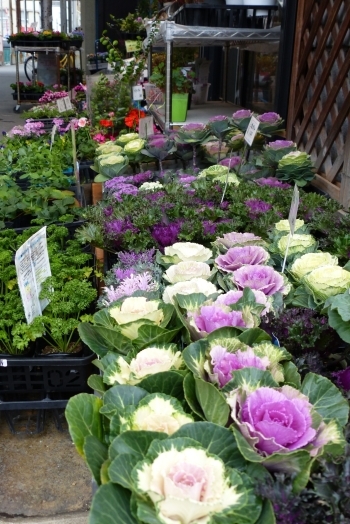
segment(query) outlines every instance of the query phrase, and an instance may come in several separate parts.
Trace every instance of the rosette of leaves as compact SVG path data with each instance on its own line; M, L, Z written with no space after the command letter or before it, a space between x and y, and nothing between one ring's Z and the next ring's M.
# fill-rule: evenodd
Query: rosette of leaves
M176 145L175 140L165 135L151 135L147 140L143 149L142 152L146 156L154 158L158 160L161 172L163 171L162 162L163 160L176 151Z
M284 129L283 125L284 121L280 115L274 112L267 112L260 115L255 116L259 122L259 133L265 136L269 136L273 134L276 134Z
M182 327L174 316L174 309L172 305L155 300L147 302L142 296L126 298L119 306L114 305L110 310L106 308L99 311L93 315L92 323L84 322L79 325L79 333L84 343L101 358L110 351L119 354L126 355L134 349L140 350L155 344L170 343ZM143 306L143 313L138 309ZM148 314L146 309L148 306Z
M272 385L270 376L261 372L253 374L251 370L243 369L235 372L233 381L230 385L231 390L227 392L227 402L231 408L231 415L234 421L232 428L239 449L246 460L264 465L269 470L282 472L293 476L293 488L296 493L305 487L309 479L312 463L325 453L336 458L343 453L345 444L344 427L347 422L349 408L348 404L337 387L326 378L312 373L307 374L299 388L288 386L277 387ZM260 424L258 420L270 420L273 412L274 421L268 430L264 423ZM284 429L282 412L289 417L288 431L284 433Z
M127 156L120 153L112 152L113 153L103 154L98 156L95 160L95 164L91 168L98 173L94 179L94 182L104 182L115 177L124 173L128 166L129 160Z
M180 416L180 408L175 399L167 398L160 393L149 395L148 389L134 386L116 386L101 394L101 398L88 394L79 394L69 400L66 410L70 433L77 450L86 461L99 488L93 499L90 516L91 524L114 522L122 524L150 523L159 524L164 521L164 513L169 514L169 508L178 521L194 524L201 518L206 518L208 522L219 522L225 524L240 524L244 521L254 524L258 521L267 524L274 522L272 506L254 494L254 484L270 477L268 473L258 465L248 465L239 453L233 434L229 429L207 422L196 422L183 425L176 432L169 435L163 431L137 430L120 431L121 427L120 420L141 409L148 410L153 400L158 398L170 402ZM187 493L188 487L177 488L177 494L173 495L171 489L171 471L179 471L179 478L185 472L194 474L195 485L198 495ZM165 491L152 490L142 479L148 478L158 484L157 472L159 465L167 480ZM111 508L106 521L104 509L106 505ZM211 502L210 506L206 503L207 497Z
M279 161L286 155L296 150L296 144L291 141L277 140L269 143L264 146L262 154L256 161L256 165L266 167L274 171L277 169Z
M276 172L276 176L279 180L291 183L295 183L297 186L302 187L306 186L315 176L315 169L311 160L311 157L307 153L299 151L292 151L279 160Z
M258 377L264 377L272 385L287 383L296 387L300 387L300 377L296 367L290 360L292 356L282 347L273 346L269 335L258 327L244 330L229 327L219 329L209 334L207 338L193 342L184 349L183 354L184 361L191 373L185 377L184 384L185 397L192 409L200 418L223 426L227 425L229 418L229 408L226 402L225 392L230 390L235 383L234 378L238 370L245 369L246 373ZM219 347L222 354L221 362L214 358L214 353ZM257 367L256 358L264 361L264 366ZM256 357L252 359L252 351ZM247 359L241 358L245 354ZM235 361L237 354L239 358Z
M238 129L240 133L245 133L250 122L251 118L254 114L253 112L248 109L243 109L235 112L232 116L232 123L235 129L237 130L235 132L236 134Z
M186 124L179 129L175 135L175 141L181 144L188 144L192 145L193 151L193 168L197 167L196 166L196 147L200 144L205 142L209 138L210 132L205 124L197 123L190 124Z

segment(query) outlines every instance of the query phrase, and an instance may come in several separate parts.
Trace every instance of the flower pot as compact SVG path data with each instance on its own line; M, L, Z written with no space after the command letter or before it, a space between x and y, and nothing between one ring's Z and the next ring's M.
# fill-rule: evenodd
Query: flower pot
M187 117L188 97L188 93L174 93L172 96L172 122L185 122Z

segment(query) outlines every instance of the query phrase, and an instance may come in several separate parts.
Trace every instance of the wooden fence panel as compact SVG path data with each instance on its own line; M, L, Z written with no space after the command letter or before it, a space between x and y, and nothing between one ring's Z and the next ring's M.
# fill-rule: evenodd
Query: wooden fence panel
M287 136L297 143L298 148L310 154L315 164L318 173L313 183L318 187L343 204L348 203L350 198L350 188L346 175L350 176L350 165L344 159L349 142L350 128L350 0L299 0L298 5L289 106L287 125Z

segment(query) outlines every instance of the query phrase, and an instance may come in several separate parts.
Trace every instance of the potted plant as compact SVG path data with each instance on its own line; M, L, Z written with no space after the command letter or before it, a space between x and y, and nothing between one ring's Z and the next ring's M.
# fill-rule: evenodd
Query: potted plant
M182 67L177 67L172 70L172 122L182 122L186 121L189 93L192 92L193 86L194 72L190 71L184 71ZM160 62L155 68L150 78L151 82L164 91L166 83L165 70L165 62Z

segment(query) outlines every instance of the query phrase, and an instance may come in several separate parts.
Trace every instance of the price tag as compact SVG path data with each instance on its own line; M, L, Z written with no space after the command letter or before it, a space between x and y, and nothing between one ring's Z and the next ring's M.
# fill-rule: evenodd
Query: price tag
M141 85L135 85L137 86L133 86L132 91L133 92L132 97L134 101L143 100L144 98L143 89Z
M260 122L253 116L252 116L246 131L244 138L247 144L250 146L252 145L258 129Z
M0 367L7 367L7 360L5 359L0 359Z
M141 46L142 42L137 40L126 40L125 43L126 52L129 53L137 51L141 49Z
M148 117L141 118L139 121L139 134L140 138L144 138L147 139L147 137L154 134L154 121L153 116L146 116Z
M289 214L288 219L290 227L290 233L293 237L294 234L297 215L299 204L299 192L298 187L299 186L295 185Z

